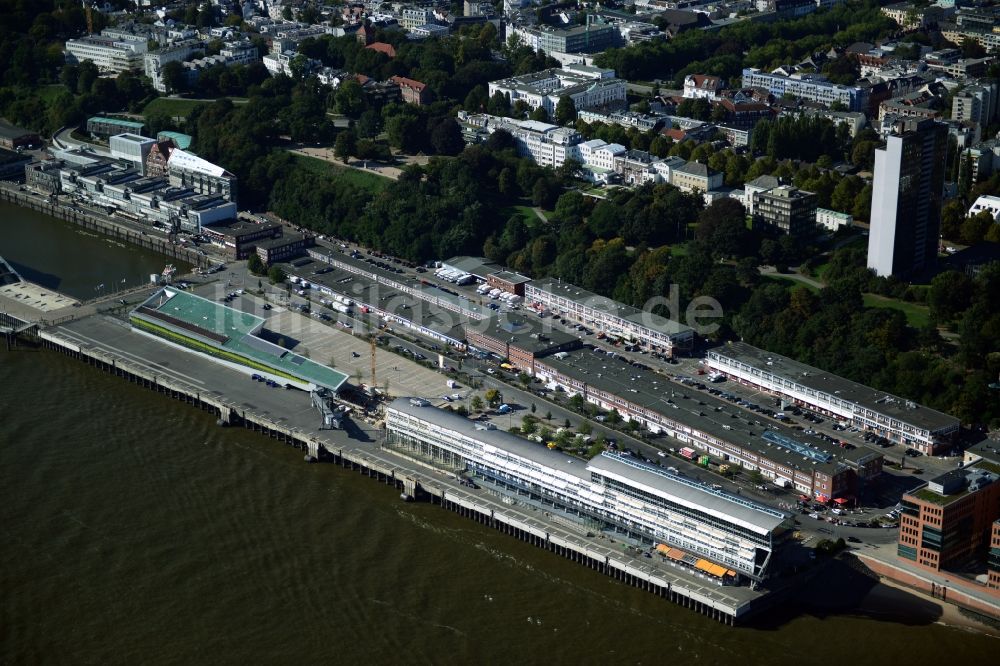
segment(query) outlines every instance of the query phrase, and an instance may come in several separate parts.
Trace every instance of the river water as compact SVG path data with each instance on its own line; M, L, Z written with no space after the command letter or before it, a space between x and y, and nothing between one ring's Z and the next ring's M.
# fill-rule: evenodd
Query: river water
M167 258L157 253L125 244L66 221L0 201L0 254L27 280L82 300L92 298L99 294L147 283L151 273L160 273L168 262L172 262L180 273L191 269L189 265Z
M253 433L217 427L212 416L124 382L55 353L22 348L0 354L0 663L106 664L503 663L685 664L932 663L983 663L998 648L996 639L936 624L905 624L846 615L792 614L763 628L729 628L434 506L402 503L390 488L336 466L303 464L302 452ZM57 260L38 252L38 271L58 276L62 290L76 289ZM121 264L107 267L112 273L133 260L119 247Z

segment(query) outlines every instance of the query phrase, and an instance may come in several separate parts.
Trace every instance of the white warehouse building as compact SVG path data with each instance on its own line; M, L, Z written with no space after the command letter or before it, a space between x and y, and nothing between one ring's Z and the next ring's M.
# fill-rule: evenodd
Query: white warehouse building
M718 583L735 583L739 576L752 580L766 579L774 551L787 534L788 516L782 512L715 489L688 478L615 454L604 453L587 462L546 448L445 410L437 409L424 400L398 398L386 408L386 447L447 470L468 470L502 494L517 495L519 500L537 503L584 523L597 524L641 542L671 546L719 565Z

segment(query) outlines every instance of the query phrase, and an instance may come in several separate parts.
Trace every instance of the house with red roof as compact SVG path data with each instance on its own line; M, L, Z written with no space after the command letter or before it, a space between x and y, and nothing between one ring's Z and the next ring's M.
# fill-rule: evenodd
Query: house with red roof
M399 86L402 99L406 102L418 106L422 106L430 103L430 92L425 83L404 77L398 76L392 76L389 81Z

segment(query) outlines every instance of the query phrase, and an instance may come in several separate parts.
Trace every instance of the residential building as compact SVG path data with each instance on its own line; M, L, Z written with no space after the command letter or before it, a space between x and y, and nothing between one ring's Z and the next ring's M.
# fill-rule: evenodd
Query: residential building
M981 465L947 472L932 479L922 486L903 495L897 551L899 557L909 560L918 566L933 571L968 569L971 564L989 562L996 520L1000 519L1000 478L994 465ZM1000 596L1000 591L993 587L993 593Z
M827 229L828 231L835 232L842 228L849 228L853 226L853 216L849 214L821 208L817 208L815 221L817 226Z
M418 106L423 106L429 103L431 98L431 94L426 84L409 78L398 76L391 76L390 81L399 86L401 93L401 97L404 102Z
M381 53L391 59L396 58L396 52L395 47L390 44L383 42L374 42L367 45L365 48Z
M386 447L449 471L467 471L502 495L517 495L521 501L547 505L552 511L566 515L566 519L602 525L627 534L643 543L670 545L719 564L716 580L734 583L738 575L755 581L765 578L774 552L788 535L787 514L723 492L662 469L614 454L603 453L587 463L433 406L424 400L399 398L386 407Z
M549 278L532 281L525 286L525 306L542 314L551 313L596 330L600 336L631 341L644 347L670 355L691 349L694 341L694 330L678 322L656 314L625 305L570 284Z
M484 141L489 135L498 130L507 131L514 139L519 155L531 157L538 164L555 168L562 166L567 159L580 159L576 146L583 139L575 130L537 121L513 119L483 114L469 114L460 111L458 117L467 141L473 143Z
M881 276L908 276L931 268L936 261L940 223L947 144L947 127L931 120L898 122L895 135L888 137L885 147L876 149L867 266Z
M790 76L777 73L766 73L754 68L744 68L742 76L742 87L747 88L758 87L766 89L777 98L787 95L803 100L816 102L828 107L837 102L850 111L864 111L867 106L868 89L858 86L847 86L831 83L818 74L794 74Z
M762 231L795 236L804 236L814 231L816 222L816 195L791 186L781 186L755 194L754 211L752 217L754 228Z
M534 50L541 50L547 54L558 53L599 53L609 48L620 46L622 42L620 31L614 24L594 23L564 28L542 25L531 27L513 27L508 29L508 34L517 35L520 40Z
M712 103L716 109L720 108L724 111L720 121L730 128L749 132L760 120L773 118L774 112L769 105L753 101L739 102L724 98Z
M502 359L508 360L517 370L535 376L537 359L557 353L579 348L583 344L579 338L545 325L537 317L509 315L494 317L478 322L465 323L466 341L471 349L493 354Z
M879 106L878 120L881 120L890 115L898 119L908 118L921 119L938 119L942 114L944 101L927 90L919 90L911 93L883 101Z
M512 105L520 100L531 109L544 108L550 118L554 116L555 110L561 97L569 97L577 111L588 109L620 110L625 108L626 102L625 81L614 77L614 71L579 65L565 65L560 69L550 69L489 83L488 93L490 98L498 92L507 96Z
M101 35L88 35L80 38L67 40L65 44L65 57L68 64L78 64L84 61L91 61L101 72L114 73L143 68L143 58L148 49L146 37L135 39L124 39L120 36L112 37Z
M161 48L153 52L147 53L143 56L144 73L151 81L154 89L162 93L168 90L162 78L162 67L171 62L185 62L196 52L204 49L204 43L199 40L189 40Z
M22 129L0 118L0 148L11 150L24 149L29 149L33 147L39 147L43 144L37 132Z
M798 404L929 455L939 455L952 447L959 430L959 419L908 400L876 390L790 358L740 342L733 342L708 351L706 357L708 367L739 382L777 396L790 403Z
M707 99L713 101L719 99L720 93L725 87L725 81L721 77L708 75L694 74L685 77L683 88L683 97L691 99Z
M448 26L432 23L422 25L412 28L409 32L410 39L427 39L433 37L443 38L450 34L451 30Z
M975 85L964 88L955 93L952 100L952 119L956 121L976 123L983 128L988 127L993 121L996 116L998 106L1000 87L995 81L981 81Z
M1000 220L1000 197L988 195L980 195L968 210L967 216L971 217L981 212L987 211L993 216L995 220Z
M577 119L589 123L601 123L622 126L628 128L635 128L643 132L655 129L665 121L662 117L627 110L613 111L606 113L588 110L580 110L577 114Z
M400 26L409 31L418 26L422 26L434 22L435 18L433 9L422 7L403 7L397 16Z
M259 375L276 382L281 386L290 386L308 391L323 388L336 392L346 383L348 375L298 355L266 340L261 335L265 323L264 319L172 287L164 287L153 294L128 314L133 331L188 350L246 375Z
M707 193L723 186L723 173L710 169L707 165L697 162L689 162L673 171L672 184L683 191L688 192L697 192Z
M755 211L756 195L765 192L772 190L780 186L780 182L778 178L768 175L762 175L744 184L744 194L743 203L748 215L753 215Z

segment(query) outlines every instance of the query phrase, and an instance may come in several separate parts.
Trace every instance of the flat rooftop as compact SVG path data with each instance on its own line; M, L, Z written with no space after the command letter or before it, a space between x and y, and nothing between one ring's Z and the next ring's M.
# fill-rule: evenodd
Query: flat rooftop
M574 285L549 278L533 281L530 286L566 299L592 307L601 311L616 315L621 318L668 335L693 334L693 329L678 322L653 313L629 306Z
M715 490L709 486L651 465L616 454L605 452L591 460L586 469L602 473L610 473L650 488L668 499L680 504L697 509L724 521L735 522L759 532L770 532L778 528L788 518L783 512L726 492Z
M206 232L234 238L264 229L273 230L280 227L280 224L270 222L256 223L247 222L242 220L236 220L232 221L226 221L213 224L205 229Z
M546 325L546 321L520 312L504 312L486 321L469 323L465 327L466 332L477 332L505 342L509 342L519 348L539 355L548 350L563 346L573 342L581 342L580 338Z
M755 452L788 467L802 471L817 469L832 475L836 473L845 465L856 467L882 454L865 447L845 449L782 425L760 413L746 410L735 404L669 378L654 371L634 367L619 356L613 357L585 349L549 356L539 361L564 375L585 383L589 386L619 396L632 403L716 438ZM798 445L791 447L781 445L786 440ZM820 455L803 455L805 448ZM772 433L765 440L765 432Z
M256 336L263 326L264 319L192 294L166 287L155 294L132 313L137 316L160 326L165 325L182 334L193 334L209 340L220 349L231 351L317 385L337 391L348 378L346 374L315 362Z
M764 372L780 376L817 391L830 394L868 409L933 432L958 428L959 419L900 397L875 389L781 355L740 342L731 342L709 351L745 363Z
M587 462L520 437L499 429L485 429L480 422L474 421L449 410L435 407L426 401L419 401L425 404L413 404L410 398L402 397L392 401L388 406L402 413L422 419L436 426L454 431L500 449L507 451L522 458L589 482L590 474L586 470Z

